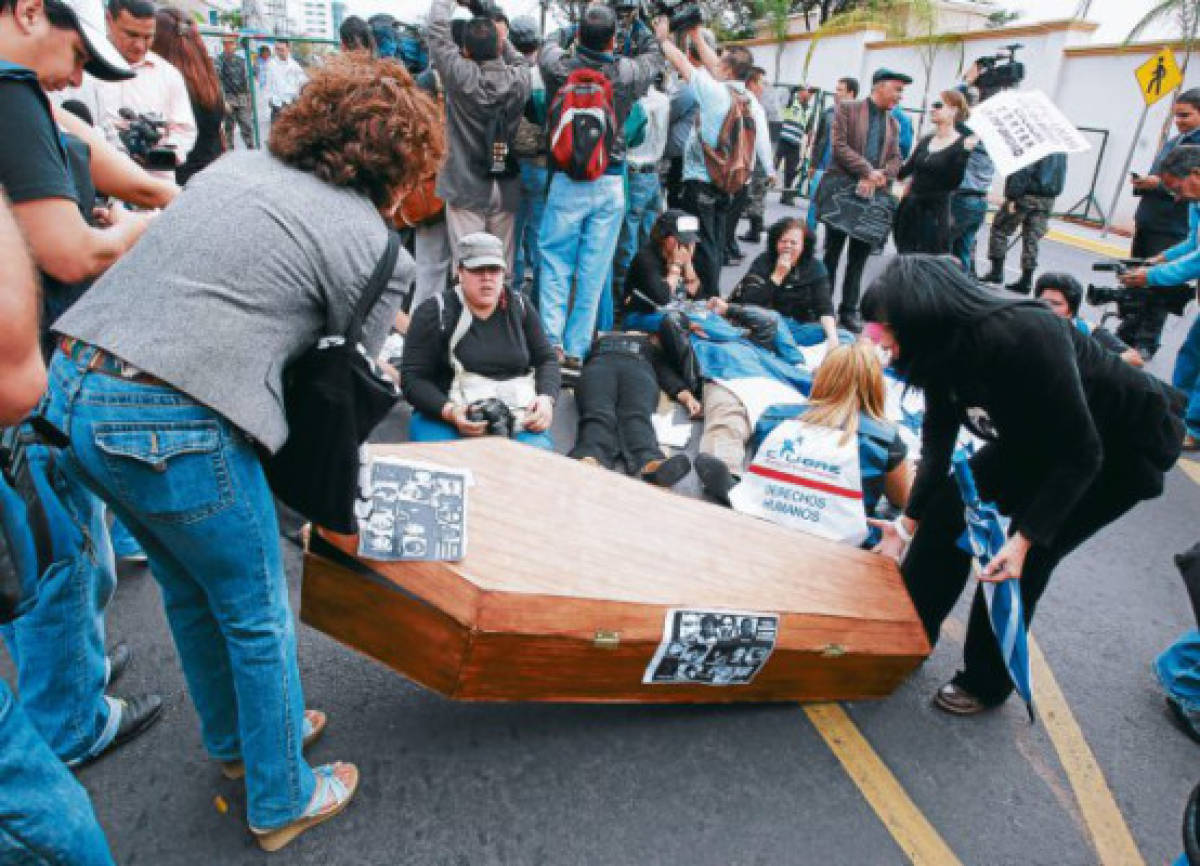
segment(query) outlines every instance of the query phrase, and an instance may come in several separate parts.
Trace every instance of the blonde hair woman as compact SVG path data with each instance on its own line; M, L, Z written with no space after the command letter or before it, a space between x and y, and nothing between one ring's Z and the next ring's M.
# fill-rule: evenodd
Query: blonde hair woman
M801 407L780 407L767 411L755 432L762 438L744 482L730 495L736 509L827 538L850 542L873 547L879 532L866 529L882 496L900 509L907 503L912 474L898 426L885 419L883 369L872 345L863 341L832 349L815 374L808 404ZM790 484L790 493L780 499L778 485Z

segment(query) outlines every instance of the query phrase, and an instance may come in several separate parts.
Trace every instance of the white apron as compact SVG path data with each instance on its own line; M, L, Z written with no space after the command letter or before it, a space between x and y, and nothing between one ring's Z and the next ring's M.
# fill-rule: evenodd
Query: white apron
M449 342L449 356L454 375L449 392L450 401L466 406L479 400L495 398L505 403L515 417L515 429L522 430L527 410L537 395L534 371L512 379L498 380L465 370L456 353L457 347L469 329L474 318L462 295L461 288L456 285L455 290L461 305L461 312Z

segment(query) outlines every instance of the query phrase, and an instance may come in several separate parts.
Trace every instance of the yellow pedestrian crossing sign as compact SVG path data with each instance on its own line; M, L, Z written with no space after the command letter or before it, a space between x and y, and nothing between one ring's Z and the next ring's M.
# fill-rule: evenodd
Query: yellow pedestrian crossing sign
M1164 48L1158 54L1137 68L1135 74L1141 90L1141 94L1147 105L1152 105L1175 90L1182 82L1182 75L1170 48Z

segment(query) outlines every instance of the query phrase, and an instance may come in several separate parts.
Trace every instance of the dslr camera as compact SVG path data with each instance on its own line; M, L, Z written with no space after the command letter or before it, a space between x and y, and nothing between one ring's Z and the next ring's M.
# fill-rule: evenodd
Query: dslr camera
M1088 304L1095 306L1116 305L1116 312L1105 312L1102 322L1115 315L1120 321L1139 318L1147 311L1153 309L1163 310L1181 317L1187 305L1196 293L1190 285L1162 287L1149 286L1143 287L1099 286L1090 283L1087 288L1086 297ZM1113 273L1119 276L1131 269L1144 266L1144 259L1120 259L1111 261L1095 263L1092 267L1093 271Z
M156 113L148 113L136 114L128 108L120 108L119 113L120 117L127 122L125 128L118 130L118 137L127 154L142 167L152 170L174 170L177 164L176 151L171 147L158 145L166 131L167 123Z
M648 0L647 9L649 19L663 15L668 18L670 31L676 33L686 31L703 24L704 20L703 10L697 0Z
M502 400L493 397L475 401L468 405L466 415L468 420L474 422L486 422L488 435L510 438L514 435L516 424L515 416L508 406Z

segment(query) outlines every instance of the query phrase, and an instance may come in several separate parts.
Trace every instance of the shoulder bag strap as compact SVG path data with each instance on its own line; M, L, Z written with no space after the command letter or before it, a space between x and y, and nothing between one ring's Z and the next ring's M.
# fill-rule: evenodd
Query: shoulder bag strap
M368 316L381 297L395 271L395 266L398 259L400 242L398 233L389 228L386 248L373 273L363 290L356 304L353 316L344 334L347 341L353 345L361 341L363 327Z

